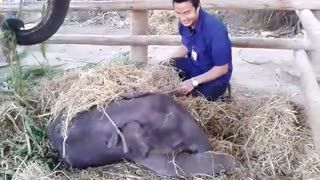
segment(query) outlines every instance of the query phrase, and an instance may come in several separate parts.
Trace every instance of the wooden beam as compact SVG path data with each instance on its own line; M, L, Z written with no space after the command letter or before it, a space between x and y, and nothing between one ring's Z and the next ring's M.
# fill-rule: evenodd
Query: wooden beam
M307 10L296 11L296 13L300 19L303 26L307 33L310 39L315 38L316 38L320 30L320 23L311 10L309 10L305 9Z
M4 64L6 60L5 55L3 51L3 47L2 49L3 43L1 38L0 41L0 68L5 66L2 65ZM5 18L3 14L0 14L0 25L4 22L4 18ZM3 3L3 0L0 0L0 3Z
M256 48L277 49L284 49L295 50L300 49L309 50L313 49L313 48L309 41L302 39L292 38L294 39L286 38L274 38L254 37L230 37L231 42L233 47L244 48Z
M320 40L319 36L317 39L318 43L317 41L315 45L315 50L307 51L307 53L309 57L312 61L312 63L315 67L316 78L319 79L320 79L320 61L319 63L320 59L320 45L319 38ZM314 16L317 18L318 22L320 21L320 10L316 11L313 11ZM318 33L319 35L319 32Z
M181 37L176 35L118 35L114 36L98 35L69 34L68 34L56 34L46 41L47 44L80 44L95 45L118 46L145 46L149 45L172 46L177 46L181 44ZM302 39L282 39L272 38L250 37L230 37L233 47L250 48L256 48L279 49L289 49L294 50L298 49L311 50L312 48L309 42ZM1 32L0 34L0 40L1 38Z
M318 20L319 22L320 20L320 10L317 10L313 11L313 12L315 16Z
M84 44L95 45L118 46L144 46L151 45L176 46L180 44L180 36L166 35L113 35L107 36L109 35L92 35L68 34L70 35L62 34L56 34L46 41L47 44Z
M117 46L145 46L149 45L170 46L177 46L181 44L181 37L176 35L115 35L117 36L109 35L94 35L72 34L54 34L50 39L45 42L48 44L79 44L94 45ZM230 37L231 42L233 47L246 48L256 48L277 49L281 49L296 50L300 49L307 50L312 50L313 47L308 40L302 39L271 38L255 37ZM2 34L0 31L0 41L2 38Z
M320 76L320 23L316 17L311 10L303 10L301 11L296 11L297 15L298 15L305 30L307 34L307 38L309 39L313 47L313 49L309 51L307 51L307 53L309 57L315 72L319 78Z
M319 112L320 106L320 89L311 64L310 63L307 55L305 51L303 50L298 50L294 52L295 58L295 62L300 71L300 76L301 90L303 94L304 94L307 114L308 122L312 130L312 133L317 152L320 157L320 133L319 128L320 130L320 110Z
M131 35L146 35L148 31L148 11L133 11L131 14L131 25L130 27ZM146 45L131 45L130 50L129 61L134 62L147 62L148 60L148 46Z
M3 24L4 20L5 20L5 16L2 14L0 14L0 25Z
M255 0L249 0L251 1L243 0L205 0L201 2L203 8L221 9L263 9L286 10L296 10L309 9L316 10L320 9L320 0ZM112 11L141 10L173 10L172 0L107 0L105 1L96 1L98 2L91 1L87 2L75 1L71 1L70 7L70 11ZM25 2L23 9L25 11L41 11L42 6L44 2ZM0 12L13 11L17 11L19 6L17 5L20 3L0 3Z

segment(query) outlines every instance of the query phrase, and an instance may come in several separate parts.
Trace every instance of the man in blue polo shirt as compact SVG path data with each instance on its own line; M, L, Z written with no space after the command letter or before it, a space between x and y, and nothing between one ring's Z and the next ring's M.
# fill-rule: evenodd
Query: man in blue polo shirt
M199 93L211 101L213 101L222 96L226 96L228 88L230 92L230 84L229 84L233 69L232 64L231 45L226 28L222 22L212 15L201 9L199 0L173 0L174 9L179 20L179 32L182 38L182 44L170 59L171 59L170 64L174 66L179 70L179 76L184 80L181 84L177 93L183 95Z

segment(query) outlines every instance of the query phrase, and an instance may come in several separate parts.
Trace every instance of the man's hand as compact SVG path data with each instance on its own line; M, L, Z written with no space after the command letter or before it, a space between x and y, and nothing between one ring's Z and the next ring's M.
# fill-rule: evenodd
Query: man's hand
M166 59L161 61L157 64L162 65L169 65L171 60L172 59Z
M184 45L180 45L176 50L177 51L174 51L172 55L165 59L159 62L160 65L165 65L169 63L173 58L180 57L185 57L187 55L188 51L188 50Z
M178 88L177 93L177 94L181 95L185 95L184 96L191 92L194 88L193 84L192 83L191 79L189 79L184 81L183 81Z

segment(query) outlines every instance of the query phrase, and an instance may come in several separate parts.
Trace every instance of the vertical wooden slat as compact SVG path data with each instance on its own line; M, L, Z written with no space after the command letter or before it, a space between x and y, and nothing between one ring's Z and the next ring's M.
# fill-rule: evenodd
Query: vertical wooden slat
M146 35L148 31L148 15L147 11L132 11L131 22L131 34L134 35ZM131 46L130 49L130 55L129 60L132 62L147 62L148 52L148 46Z
M305 30L307 34L307 37L311 43L313 47L313 50L307 51L307 53L310 59L312 66L317 77L320 77L320 23L313 12L310 10L306 9L301 11L296 11L297 15L298 15ZM316 14L319 15L319 13Z
M306 38L311 42L312 46L312 50L308 51L301 50L295 51L295 62L301 73L300 77L301 81L301 88L306 102L305 105L307 112L307 116L308 122L312 130L313 139L316 146L316 150L319 157L320 155L320 110L320 89L316 78L320 76L320 23L315 13L308 9L300 11L296 11L306 32Z
M6 58L4 50L4 48L3 43L1 38L0 40L0 67L3 66L5 65L3 64L7 64L6 62ZM0 24L1 26L4 21L4 14L1 14L0 12ZM5 2L2 0L0 0L0 3ZM2 33L1 31L0 33Z
M300 76L301 90L304 95L305 99L305 103L307 115L308 122L312 130L312 132L313 138L315 143L318 156L320 156L320 101L320 89L317 81L315 76L313 68L309 60L307 53L303 50L298 50L294 52L295 58L295 63L298 68L300 72Z
M312 11L317 19L320 21L320 10L316 10L318 11Z
M316 74L317 79L320 80L320 31L319 29L317 35L319 36L313 41L317 41L312 43L313 44L316 46L316 49L312 51L307 51L307 53L311 61L313 66L314 66L314 70ZM320 20L320 10L318 11L312 11L314 15L318 21L318 24L320 24L319 22Z

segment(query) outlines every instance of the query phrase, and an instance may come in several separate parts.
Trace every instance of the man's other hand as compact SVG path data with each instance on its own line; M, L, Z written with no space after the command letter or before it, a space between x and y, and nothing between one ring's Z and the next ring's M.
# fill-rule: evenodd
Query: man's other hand
M177 94L181 95L185 95L184 96L191 92L194 88L193 84L192 83L191 79L189 79L184 81L180 84L180 85L177 91Z

